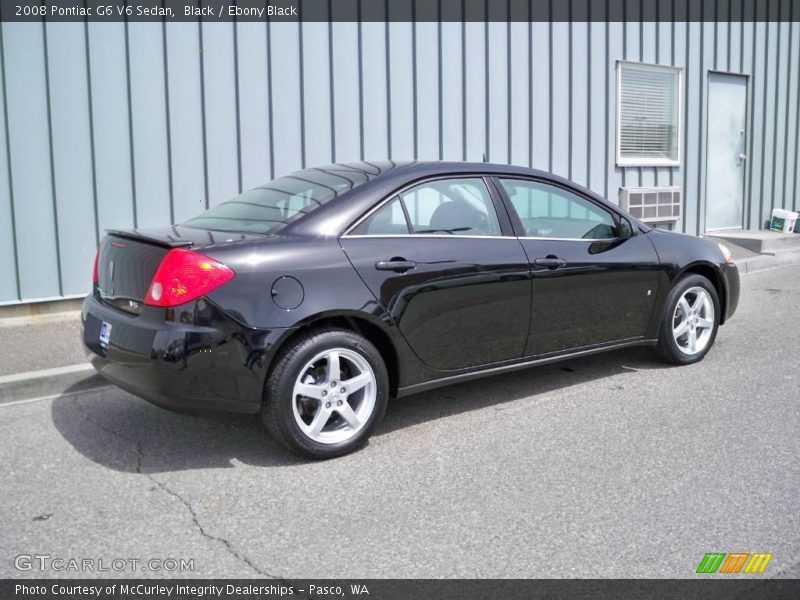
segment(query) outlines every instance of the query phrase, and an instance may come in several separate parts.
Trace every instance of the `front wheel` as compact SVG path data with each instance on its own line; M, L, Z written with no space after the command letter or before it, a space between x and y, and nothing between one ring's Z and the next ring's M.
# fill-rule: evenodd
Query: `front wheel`
M681 279L672 289L667 299L660 328L659 341L655 351L662 360L675 364L689 364L701 361L715 341L719 325L720 305L715 288L708 279L700 275L692 274Z
M348 453L363 445L382 419L385 412L389 393L388 374L380 353L368 340L350 331L329 329L311 333L298 339L280 354L267 382L261 414L266 426L275 438L289 448L311 458L331 458Z

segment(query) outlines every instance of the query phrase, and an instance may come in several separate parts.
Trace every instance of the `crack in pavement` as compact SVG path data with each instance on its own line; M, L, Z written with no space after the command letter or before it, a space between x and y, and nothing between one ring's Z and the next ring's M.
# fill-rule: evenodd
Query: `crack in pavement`
M133 445L136 451L136 462L135 473L147 478L162 491L180 502L188 511L197 530L204 538L222 544L227 552L241 562L245 564L261 576L278 580L282 578L263 571L248 557L234 548L230 541L222 537L208 533L200 522L197 514L189 501L166 484L158 480L151 474L142 472L142 465L145 455L141 441L110 428L92 418L90 411L80 402L81 395L75 395L73 399L75 404L83 414L86 421L115 437L119 438Z

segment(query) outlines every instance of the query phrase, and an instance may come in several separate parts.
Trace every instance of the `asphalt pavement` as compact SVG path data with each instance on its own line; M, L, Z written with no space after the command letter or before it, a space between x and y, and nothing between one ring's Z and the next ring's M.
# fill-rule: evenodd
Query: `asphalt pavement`
M762 577L800 577L800 265L745 275L740 307L703 363L670 368L655 361L646 349L620 351L445 388L392 402L383 425L365 449L334 461L310 462L294 457L269 439L257 418L241 416L188 417L167 413L115 388L0 407L0 577L92 576L91 572L16 569L15 557L31 555L111 561L120 558L193 560L194 571L143 571L139 568L93 573L101 576L312 577L691 577L706 552L769 552L775 555Z

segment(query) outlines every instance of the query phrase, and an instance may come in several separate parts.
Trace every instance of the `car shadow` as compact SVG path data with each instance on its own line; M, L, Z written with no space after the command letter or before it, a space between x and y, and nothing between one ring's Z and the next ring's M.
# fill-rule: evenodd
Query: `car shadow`
M628 372L670 368L671 366L655 359L649 348L636 347L599 354L492 376L435 389L431 391L393 400L389 405L385 419L376 436L384 435L396 430L437 419L512 402L524 398L543 396L550 392ZM624 383L619 383L619 394L629 393Z
M65 440L79 453L94 463L122 472L153 474L186 470L233 467L237 462L252 466L279 467L298 465L311 462L287 451L269 436L257 416L228 414L193 416L180 415L153 406L113 387L93 391L69 390L51 402L52 421ZM541 395L626 372L665 368L669 367L654 360L646 348L632 348L486 378L449 386L391 401L384 421L374 435L379 437L417 424ZM623 382L619 384L620 395L628 393Z

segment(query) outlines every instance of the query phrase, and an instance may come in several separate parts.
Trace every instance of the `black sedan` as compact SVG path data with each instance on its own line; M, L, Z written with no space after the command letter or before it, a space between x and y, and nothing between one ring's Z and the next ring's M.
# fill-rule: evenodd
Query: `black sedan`
M289 448L316 459L341 455L363 445L381 421L389 399L469 379L633 345L652 345L663 360L683 365L701 360L713 345L719 327L735 312L739 295L739 273L725 247L700 238L654 230L591 191L550 173L499 164L379 161L332 165L301 170L246 192L182 224L158 228L109 231L97 252L93 289L83 306L84 342L99 373L116 385L164 408L187 412L212 409L260 414L270 432Z

